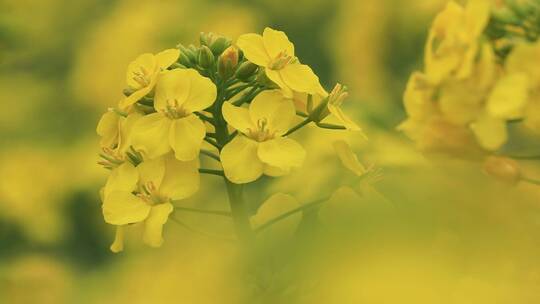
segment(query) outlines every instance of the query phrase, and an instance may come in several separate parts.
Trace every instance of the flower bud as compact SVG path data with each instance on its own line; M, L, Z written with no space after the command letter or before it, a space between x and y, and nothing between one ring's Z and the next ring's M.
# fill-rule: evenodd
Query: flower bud
M240 80L245 81L246 81L254 75L258 68L258 66L248 61L246 61L240 65L237 70L235 74L235 77Z
M214 56L212 52L207 46L203 45L199 50L198 58L198 62L199 66L205 69L209 68L210 67L214 64Z
M278 88L280 87L267 77L266 73L264 68L260 68L257 73L256 80L257 83L262 86L270 88Z
M486 174L500 181L510 184L516 184L520 180L521 176L521 171L519 165L515 160L508 158L504 157L490 156L484 162L483 169Z
M229 79L235 73L239 58L239 54L238 49L234 46L230 46L224 51L222 53L219 57L218 62L218 73L222 79Z
M181 44L178 44L177 47L180 51L179 62L183 65L188 67L194 65L192 64L197 62L197 58L196 53L192 50L188 48L187 48Z
M213 53L213 54L217 56L223 53L226 49L230 47L232 43L231 40L225 37L221 36L219 36L213 40L209 46Z

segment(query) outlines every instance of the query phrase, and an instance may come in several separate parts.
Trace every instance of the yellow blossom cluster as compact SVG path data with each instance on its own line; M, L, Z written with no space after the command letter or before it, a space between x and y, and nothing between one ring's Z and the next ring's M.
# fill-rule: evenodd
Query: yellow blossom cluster
M201 33L200 46L182 45L155 54L149 53L142 54L129 64L126 77L125 97L103 115L97 126L97 132L101 137L101 165L112 172L101 192L104 220L117 227L116 239L110 249L115 252L123 251L125 229L129 224L144 224L143 241L154 248L163 244L162 230L169 217L175 210L175 202L191 197L200 190L200 174L223 176L229 192L231 214L238 229L251 231L248 215L243 204L241 185L256 181L263 175L274 177L287 175L294 169L302 166L307 153L299 142L291 138L291 134L309 124L327 129L357 131L361 129L341 110L341 105L348 95L346 88L338 83L329 94L321 85L319 79L309 66L302 64L295 55L294 46L283 31L266 28L262 34L243 34L234 43L228 38L211 33ZM364 174L364 168L346 143L340 143L337 151L344 164L358 175ZM216 161L221 170L200 167L200 156L208 157ZM331 125L326 118L339 122ZM267 204L264 209L275 210Z
M404 96L404 105L409 118L398 127L409 137L415 141L420 149L427 152L441 152L466 157L488 154L503 147L509 138L508 123L522 122L535 131L540 131L540 105L538 101L538 88L540 88L540 71L536 64L540 58L540 44L530 39L516 39L512 36L516 29L501 18L501 4L487 0L469 0L464 6L454 1L450 1L442 12L437 15L429 32L424 54L424 70L411 75ZM506 47L504 55L501 49L502 41L513 41L511 48ZM498 30L497 36L492 34Z

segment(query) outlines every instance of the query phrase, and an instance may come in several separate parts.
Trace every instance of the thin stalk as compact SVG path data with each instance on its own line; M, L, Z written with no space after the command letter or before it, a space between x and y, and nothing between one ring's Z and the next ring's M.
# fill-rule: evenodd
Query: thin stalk
M533 179L531 178L523 177L519 180L521 181L536 185L540 185L540 180Z
M201 168L200 167L199 171L201 174L205 174L219 176L224 177L224 172L220 170L209 169Z
M255 233L259 233L270 227L276 223L289 217L299 212L302 212L308 209L312 208L325 202L329 200L331 198L329 197L324 197L326 198L319 199L315 201L305 204L299 207L284 213L268 221L255 229Z
M287 136L295 132L311 122L313 121L308 117L303 121L298 124L292 128L286 133L282 136Z
M321 128L325 129L340 130L344 130L347 129L343 126L331 124L323 123L317 123L316 125Z
M215 154L210 151L202 149L200 151L201 154L213 159L219 162L220 161L220 157L219 156Z
M221 150L222 146L215 141L217 140L213 140L215 139L209 137L205 137L205 139L204 140L210 144L215 147L219 150Z
M186 212L197 213L213 215L228 217L232 216L231 212L224 211L208 210L192 208L186 207L174 206L175 211L181 211Z

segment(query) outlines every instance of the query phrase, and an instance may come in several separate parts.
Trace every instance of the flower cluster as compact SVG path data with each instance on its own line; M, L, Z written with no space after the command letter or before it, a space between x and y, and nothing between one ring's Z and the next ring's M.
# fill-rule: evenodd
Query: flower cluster
M425 48L424 71L411 74L404 96L404 104L409 118L398 127L415 141L421 150L428 152L441 152L466 157L486 155L501 149L508 141L508 124L521 122L535 131L540 131L540 104L538 100L540 84L540 70L536 64L540 59L540 43L536 39L540 23L538 16L540 9L537 1L507 1L469 0L464 7L452 0L436 17L430 30Z
M348 94L346 88L338 83L329 94L321 85L319 79L309 66L302 64L295 55L294 46L283 32L266 27L263 34L246 34L239 37L234 45L228 38L210 33L201 33L199 46L179 46L156 54L147 53L139 56L127 68L125 97L103 115L97 127L97 133L101 136L102 158L101 164L112 172L101 192L105 222L117 226L116 240L110 248L116 252L123 250L124 231L128 225L139 223L144 224L143 241L154 248L163 244L162 228L175 208L175 202L193 196L200 189L200 174L218 175L224 177L229 193L232 216L239 231L250 225L243 204L240 184L254 182L263 175L274 177L286 175L303 164L306 154L302 145L288 136L307 125L314 124L320 128L356 131L361 130L340 108ZM348 145L341 144L338 151L345 164L360 175L363 169ZM200 168L200 156L213 158L223 170ZM328 123L329 117L340 124Z

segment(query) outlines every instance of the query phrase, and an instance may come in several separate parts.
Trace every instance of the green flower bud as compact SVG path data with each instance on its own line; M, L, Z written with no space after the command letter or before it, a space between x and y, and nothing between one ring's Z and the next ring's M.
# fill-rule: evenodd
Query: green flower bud
M220 36L211 42L210 49L212 50L213 54L217 56L224 52L224 50L231 46L232 43L231 40L225 37Z
M259 68L258 71L256 78L257 83L263 86L270 88L278 88L280 87L276 84L266 76L265 69L263 68Z
M185 47L181 44L177 45L177 47L180 50L179 63L187 67L191 66L195 63L197 62L197 57L195 52L194 52L190 49Z
M246 61L239 66L235 74L235 77L240 80L245 81L252 77L256 72L258 68L258 66L248 61Z
M198 58L198 62L199 66L205 69L210 68L214 63L214 56L212 52L207 46L203 45L199 50Z
M238 49L234 46L230 46L225 50L223 51L218 60L218 73L222 79L228 79L235 74L236 68L238 66L239 54Z

